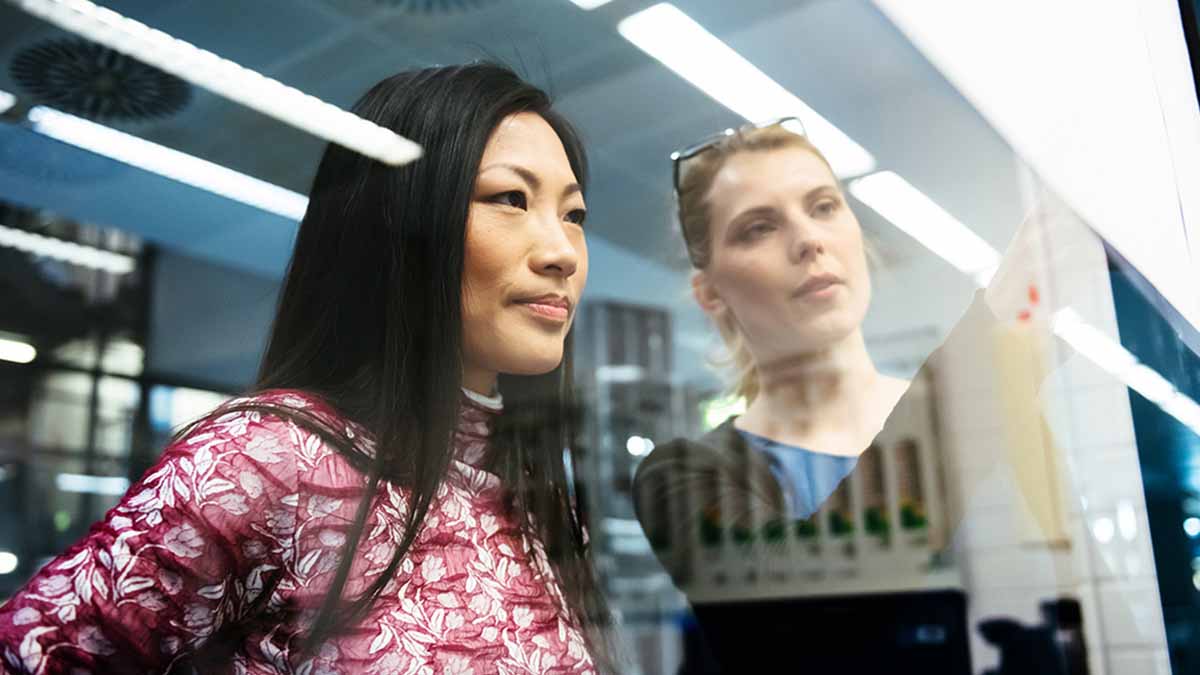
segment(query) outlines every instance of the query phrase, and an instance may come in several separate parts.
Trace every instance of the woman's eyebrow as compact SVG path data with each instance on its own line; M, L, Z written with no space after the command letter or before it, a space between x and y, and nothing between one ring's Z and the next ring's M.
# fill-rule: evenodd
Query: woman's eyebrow
M731 225L753 217L769 217L774 215L776 211L773 206L762 205L751 207L739 212L733 217L728 220ZM804 194L803 201L807 205L819 198L825 196L838 196L840 193L836 185L826 184L813 188Z
M535 191L540 190L542 185L540 178L533 172L522 166L509 163L496 163L488 166L480 170L480 175L492 169L506 169L518 175ZM564 198L578 192L582 192L582 188L580 184L576 182L566 185L561 196Z
M740 212L728 221L732 224L748 218L761 216L764 217L774 215L775 209L770 206L758 206L746 209Z
M804 199L807 204L817 198L824 196L839 196L839 190L835 185L825 184L809 190L805 195Z

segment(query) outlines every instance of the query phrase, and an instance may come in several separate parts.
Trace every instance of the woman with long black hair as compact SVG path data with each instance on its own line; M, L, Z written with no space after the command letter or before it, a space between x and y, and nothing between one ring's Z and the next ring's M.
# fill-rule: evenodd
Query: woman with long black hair
M15 673L181 671L255 673L587 673L611 668L603 635L607 612L588 559L580 514L569 494L563 453L573 442L569 329L588 273L584 234L586 159L578 137L542 92L500 65L474 64L400 73L375 85L353 111L422 145L426 155L411 165L394 169L332 144L323 155L287 273L258 379L250 392L180 431L162 457L86 537L48 564L0 610L0 664Z

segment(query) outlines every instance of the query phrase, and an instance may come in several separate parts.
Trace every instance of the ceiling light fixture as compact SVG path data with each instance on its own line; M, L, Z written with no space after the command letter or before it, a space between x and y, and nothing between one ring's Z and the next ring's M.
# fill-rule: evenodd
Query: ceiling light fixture
M22 364L30 363L37 357L37 350L31 345L21 341L4 338L0 338L0 360Z
M638 382L644 380L646 376L645 369L640 366L631 364L623 364L619 365L606 365L598 366L595 370L595 376L598 382L613 383L627 383Z
M755 122L786 116L797 116L804 124L807 134L829 159L837 175L842 178L866 174L875 168L875 159L868 151L806 104L678 8L668 3L660 3L625 18L617 26L622 36L717 101L746 119Z
M931 251L974 280L981 287L986 287L998 267L1001 257L999 253L973 231L900 176L892 171L881 171L850 182L849 189L853 195Z
M331 142L338 144L389 165L401 165L421 157L420 146L394 132L254 71L86 0L10 0L19 8L61 28L135 58L219 95Z
M117 274L125 274L131 272L135 266L134 257L85 245L33 233L18 229L0 225L0 246L18 249L39 257L46 257L81 266Z
M0 90L0 114L5 113L15 105L17 99L14 95L6 91Z
M126 492L130 484L129 479L122 477L111 477L69 473L60 473L55 476L55 481L57 489L63 492L67 492L116 496L121 496Z
M1200 404L1181 392L1159 373L1140 362L1138 358L1110 337L1088 323L1073 308L1065 308L1055 313L1052 322L1052 331L1098 366L1200 435Z
M124 133L113 128L42 106L37 106L30 110L27 117L33 129L41 134L175 180L297 221L302 218L307 208L308 199L303 195L212 162Z
M585 10L590 10L595 9L608 3L611 0L570 0L577 6Z

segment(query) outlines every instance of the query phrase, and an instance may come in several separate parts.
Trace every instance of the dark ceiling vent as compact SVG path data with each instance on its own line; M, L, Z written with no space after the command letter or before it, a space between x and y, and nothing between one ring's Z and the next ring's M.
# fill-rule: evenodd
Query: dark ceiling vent
M400 8L406 12L430 14L445 13L452 13L480 8L494 3L499 0L374 0L379 4Z
M39 102L66 112L97 120L139 121L170 116L184 108L191 98L191 86L183 80L109 48L83 39L67 38L44 41L17 52L9 68L13 79Z

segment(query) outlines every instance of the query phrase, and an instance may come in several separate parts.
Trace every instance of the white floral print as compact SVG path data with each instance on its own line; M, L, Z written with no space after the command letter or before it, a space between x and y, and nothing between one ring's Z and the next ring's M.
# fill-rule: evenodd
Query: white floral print
M487 458L492 410L467 402L454 440L457 457L416 542L358 630L336 635L312 658L290 651L321 601L336 567L366 479L314 434L278 417L251 412L226 412L173 445L86 539L49 564L0 609L0 655L6 668L17 673L69 672L83 662L92 670L166 671L179 658L205 650L213 636L230 628L239 636L228 672L248 674L334 675L356 673L481 675L495 673L593 673L593 665L578 627L568 617L539 542L526 541L512 516L505 514L499 478L479 468ZM364 590L385 568L402 539L407 506L403 491L387 482L380 487L352 565L347 595ZM262 402L302 408L331 425L367 437L313 397L291 391L260 394ZM248 614L269 589L268 608L303 607L300 613Z

